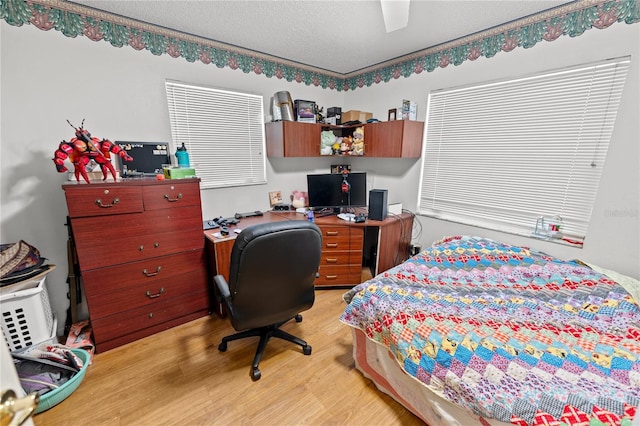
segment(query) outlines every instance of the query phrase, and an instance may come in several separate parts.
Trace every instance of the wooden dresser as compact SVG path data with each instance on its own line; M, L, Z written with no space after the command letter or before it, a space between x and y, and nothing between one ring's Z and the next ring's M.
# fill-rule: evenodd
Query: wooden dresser
M97 351L101 352L209 314L209 297L207 283L207 269L203 234L199 179L165 180L135 179L121 182L82 184L73 183L63 185L67 202L73 238L93 331Z

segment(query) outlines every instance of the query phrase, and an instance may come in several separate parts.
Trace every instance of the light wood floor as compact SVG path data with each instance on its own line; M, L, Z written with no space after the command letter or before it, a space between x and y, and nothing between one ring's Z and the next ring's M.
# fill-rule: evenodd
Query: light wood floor
M222 337L234 332L228 321L212 315L95 356L84 380L76 391L58 405L34 417L35 425L290 425L421 425L421 421L389 397L381 392L354 367L350 329L338 320L344 306L341 296L346 290L317 290L314 308L302 313L303 322L289 321L283 329L306 340L313 348L311 356L304 356L299 346L277 339L270 340L260 367L263 378L253 383L248 373L258 339L251 338L229 343L227 352L222 353L216 348Z

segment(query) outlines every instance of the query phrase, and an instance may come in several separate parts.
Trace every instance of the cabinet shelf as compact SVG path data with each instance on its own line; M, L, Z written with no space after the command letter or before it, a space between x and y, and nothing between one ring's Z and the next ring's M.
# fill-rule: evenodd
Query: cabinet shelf
M265 124L267 157L332 157L328 155L320 155L320 143L321 133L324 129L328 129L341 136L351 134L358 127L364 126L365 143L364 157L375 158L417 158L421 157L424 122L405 120L393 121L344 126L313 123L304 123L289 121L270 122ZM338 157L342 155L332 155Z

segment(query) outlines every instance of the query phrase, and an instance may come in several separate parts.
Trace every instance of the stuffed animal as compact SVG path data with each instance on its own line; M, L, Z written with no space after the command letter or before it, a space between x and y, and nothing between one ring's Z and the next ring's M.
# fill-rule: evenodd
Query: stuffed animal
M332 131L327 130L321 132L320 155L330 155L334 152L332 147L336 141L336 137Z
M360 156L364 154L364 127L357 127L354 131L352 139L350 155L358 155Z
M337 154L340 153L340 148L343 138L341 137L337 137L335 138L335 142L332 146L332 148L333 154Z
M347 137L343 137L342 141L340 144L340 150L339 154L344 155L348 155L351 150L352 138L353 137L348 136Z
M364 127L357 127L354 131L353 135L353 139L359 140L357 139L364 141Z
M307 199L308 201L308 193L302 191L294 190L291 196L292 204L293 207L297 209L298 208L306 207L308 204Z
M362 139L354 139L351 146L351 150L350 154L360 156L364 155L364 140Z

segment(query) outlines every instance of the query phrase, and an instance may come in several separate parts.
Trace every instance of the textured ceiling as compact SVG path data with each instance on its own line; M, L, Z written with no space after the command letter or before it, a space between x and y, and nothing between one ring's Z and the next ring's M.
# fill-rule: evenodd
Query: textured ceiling
M556 7L573 2L564 0L473 0L469 1L447 0L411 0L408 27L386 34L379 0L328 1L324 0L225 0L174 0L170 1L158 0L75 0L76 3L141 21L289 60L334 72L346 74L374 65Z

